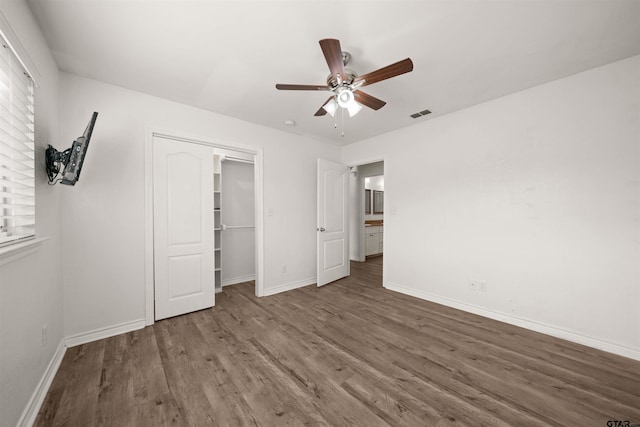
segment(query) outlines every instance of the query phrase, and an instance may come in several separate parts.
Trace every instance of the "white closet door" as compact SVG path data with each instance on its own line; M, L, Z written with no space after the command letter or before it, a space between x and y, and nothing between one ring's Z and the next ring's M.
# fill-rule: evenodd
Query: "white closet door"
M155 300L155 319L158 320L214 306L215 291L214 286L214 250L213 147L162 138L154 136L153 145L154 244Z
M317 283L318 287L337 280L350 274L348 228L348 171L345 165L318 158L317 180L318 184L317 193L317 216L318 220L317 235Z

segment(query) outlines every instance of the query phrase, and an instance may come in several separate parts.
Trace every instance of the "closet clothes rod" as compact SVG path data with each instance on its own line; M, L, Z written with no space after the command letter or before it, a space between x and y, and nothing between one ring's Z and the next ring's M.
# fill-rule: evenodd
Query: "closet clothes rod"
M225 156L223 160L224 162L224 160L237 162L250 164L254 164L254 161L246 159L237 158L228 156Z
M255 228L255 226L251 225L246 225L234 226L222 224L221 226L222 230L234 229L238 229Z

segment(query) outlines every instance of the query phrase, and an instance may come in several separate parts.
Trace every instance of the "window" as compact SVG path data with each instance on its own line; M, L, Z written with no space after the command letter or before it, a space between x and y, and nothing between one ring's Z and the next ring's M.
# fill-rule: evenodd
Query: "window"
M0 36L0 108L0 246L4 246L30 238L35 237L35 190L34 167L34 86L32 80L7 42Z

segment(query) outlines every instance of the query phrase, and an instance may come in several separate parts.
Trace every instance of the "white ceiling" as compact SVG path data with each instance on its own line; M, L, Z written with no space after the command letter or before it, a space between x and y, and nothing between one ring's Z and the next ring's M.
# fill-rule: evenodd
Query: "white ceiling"
M564 0L524 1L271 1L166 1L28 0L61 70L278 129L344 145L390 131L640 53L640 1L590 1ZM414 72L367 86L363 91L388 102L379 112L364 108L357 116L338 121L338 130L330 116L312 116L328 97L328 92L277 91L275 83L324 84L329 71L318 43L321 38L337 38L353 58L348 67L362 75L408 57L414 61ZM432 110L432 114L415 120L409 114L426 109ZM285 120L294 120L296 127L284 126Z

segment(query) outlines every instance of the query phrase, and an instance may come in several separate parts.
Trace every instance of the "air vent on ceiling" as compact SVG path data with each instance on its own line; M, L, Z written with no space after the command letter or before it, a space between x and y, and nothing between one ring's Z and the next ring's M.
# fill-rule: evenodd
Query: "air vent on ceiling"
M411 117L415 119L416 118L430 114L431 114L431 111L427 110L423 110L423 111L418 112L410 115Z

